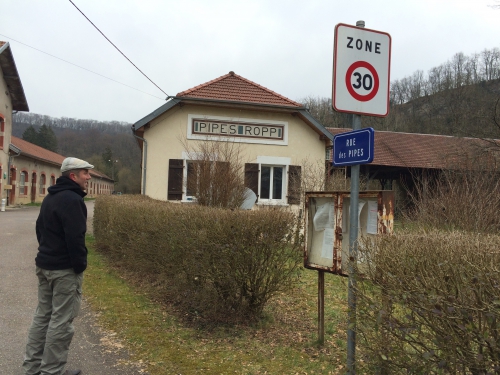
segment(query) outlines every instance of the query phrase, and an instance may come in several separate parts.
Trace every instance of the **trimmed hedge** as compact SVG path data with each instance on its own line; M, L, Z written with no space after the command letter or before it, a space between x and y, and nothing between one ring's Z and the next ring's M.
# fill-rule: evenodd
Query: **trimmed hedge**
M366 242L360 248L363 257L370 260L370 267L366 270L365 279L358 281L358 324L359 344L364 357L363 367L371 372L383 374L500 374L500 236L459 231L448 232L434 230L403 233L378 239L375 243Z
M249 211L220 209L195 205L184 205L158 201L141 196L104 196L96 198L94 218L94 231L97 249L106 255L119 267L161 288L161 299L175 303L192 317L196 317L205 322L238 322L257 319L268 301L275 294L288 288L296 278L302 261L301 242L297 217L290 210L278 209L268 209Z

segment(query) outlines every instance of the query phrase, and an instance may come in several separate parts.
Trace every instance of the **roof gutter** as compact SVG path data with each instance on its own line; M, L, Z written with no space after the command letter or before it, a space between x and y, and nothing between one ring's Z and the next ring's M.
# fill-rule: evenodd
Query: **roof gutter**
M304 109L301 109L297 112L301 115L308 121L312 124L328 139L333 142L334 135L331 133L320 123L312 116L308 110Z
M135 131L146 125L148 123L169 110L173 107L180 103L180 100L176 99L172 97L167 97L168 101L163 105L148 115L138 121L132 125L132 129L134 133L134 137L135 135Z
M5 44L4 45L0 47L0 54L4 52L3 51L7 50L8 49L10 45L9 42L5 42Z

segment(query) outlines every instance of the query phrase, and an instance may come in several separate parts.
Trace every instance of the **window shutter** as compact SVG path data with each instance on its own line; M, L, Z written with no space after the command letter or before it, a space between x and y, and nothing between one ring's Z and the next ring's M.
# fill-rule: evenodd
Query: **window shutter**
M296 166L290 165L288 168L288 204L300 204L301 198L301 166Z
M168 193L167 200L182 200L183 171L183 159L169 159L168 184Z
M258 200L259 195L258 190L259 167L259 164L255 163L245 163L245 186L253 191L256 195Z

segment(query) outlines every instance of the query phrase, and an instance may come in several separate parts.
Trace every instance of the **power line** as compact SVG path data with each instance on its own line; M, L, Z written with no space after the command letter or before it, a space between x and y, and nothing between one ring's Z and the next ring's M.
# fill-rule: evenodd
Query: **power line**
M135 90L150 96L157 98L161 100L165 100L166 99L148 93L123 83L108 77L101 74L88 69L73 63L56 56L29 45L27 44L12 38L3 34L0 34L0 36L2 36L17 43L21 44L25 46L52 57L79 68L85 70L89 72L117 83Z
M74 4L72 0L69 0L72 5L88 20L111 45L117 50L142 74L161 91L168 97L170 96L163 90L154 82L143 72L114 44L86 15Z

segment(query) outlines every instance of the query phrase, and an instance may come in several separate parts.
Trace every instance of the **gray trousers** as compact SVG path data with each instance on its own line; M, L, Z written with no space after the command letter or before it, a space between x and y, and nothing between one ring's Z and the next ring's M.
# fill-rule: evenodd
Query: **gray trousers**
M39 281L38 288L38 305L35 312L32 324L29 330L28 339L23 366L26 375L61 375L67 362L69 348L74 332L73 319L78 315L81 303L83 273L76 274L73 269L57 270L50 271L37 267L36 272Z

